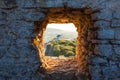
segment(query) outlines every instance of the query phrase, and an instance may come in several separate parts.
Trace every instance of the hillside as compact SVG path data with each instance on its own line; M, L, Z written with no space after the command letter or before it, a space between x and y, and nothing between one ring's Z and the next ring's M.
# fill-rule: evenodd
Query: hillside
M48 56L58 56L56 57L61 56L66 56L64 57L74 56L75 55L76 41L77 40L59 40L53 39L52 41L48 42L47 47L46 45L46 50L45 54Z
M56 38L57 35L61 35L60 39L65 39L72 40L76 38L77 36L77 32L73 32L61 30L59 29L47 28L44 34L44 42L46 43L50 41L55 38Z

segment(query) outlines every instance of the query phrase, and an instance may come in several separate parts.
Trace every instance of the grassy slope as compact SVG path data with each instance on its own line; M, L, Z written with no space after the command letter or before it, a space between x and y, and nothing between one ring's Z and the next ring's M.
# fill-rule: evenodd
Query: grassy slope
M76 41L74 40L53 40L49 42L46 48L46 53L45 51L46 55L51 56L61 56L62 55L66 57L73 56L75 55L75 53Z

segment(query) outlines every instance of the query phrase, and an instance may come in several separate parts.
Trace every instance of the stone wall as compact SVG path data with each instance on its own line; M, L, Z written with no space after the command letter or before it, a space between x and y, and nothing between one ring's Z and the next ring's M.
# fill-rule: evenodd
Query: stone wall
M93 41L93 43L95 46L93 55L92 55L88 61L89 61L89 67L91 78L93 80L119 80L120 78L120 34L119 36L120 30L120 1L118 0L117 1L113 0L62 0L0 0L0 80L42 80L41 76L37 71L40 65L39 60L39 56L38 56L36 47L32 45L32 40L35 36L34 31L34 21L37 21L43 18L44 18L45 14L42 12L46 9L44 8L53 7L59 7L64 5L62 4L67 2L67 3L69 7L79 8L88 7L94 10L94 9L98 9L101 11L98 13L92 15L93 19L97 20L94 24L94 26L99 28L98 33Z

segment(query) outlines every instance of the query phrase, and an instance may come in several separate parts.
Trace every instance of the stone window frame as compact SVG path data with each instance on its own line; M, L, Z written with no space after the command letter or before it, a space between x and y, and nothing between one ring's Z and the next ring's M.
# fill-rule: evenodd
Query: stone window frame
M37 47L40 59L40 62L41 60L42 64L47 65L45 62L45 57L46 57L44 53L44 43L43 36L44 32L46 29L47 24L50 23L73 23L77 29L78 35L76 45L77 43L76 48L76 52L75 59L77 60L78 66L78 73L89 73L88 60L89 56L94 53L94 44L93 46L92 41L96 34L94 30L94 25L93 27L94 21L93 22L92 18L91 14L93 14L99 11L97 10L92 10L88 8L74 8L66 7L68 8L63 7L59 7L55 8L51 7L53 8L48 8L46 11L47 14L46 14L45 18L42 19L38 21L35 21L35 27L34 25L35 29L36 37L33 41L33 42L36 46Z

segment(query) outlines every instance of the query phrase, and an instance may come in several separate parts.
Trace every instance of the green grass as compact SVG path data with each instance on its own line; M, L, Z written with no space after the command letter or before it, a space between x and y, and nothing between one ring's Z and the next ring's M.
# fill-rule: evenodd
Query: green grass
M76 40L57 40L53 39L52 41L48 42L48 44L46 48L46 53L45 51L46 55L48 54L52 56L57 56L57 57L62 55L66 57L73 56L75 56Z

